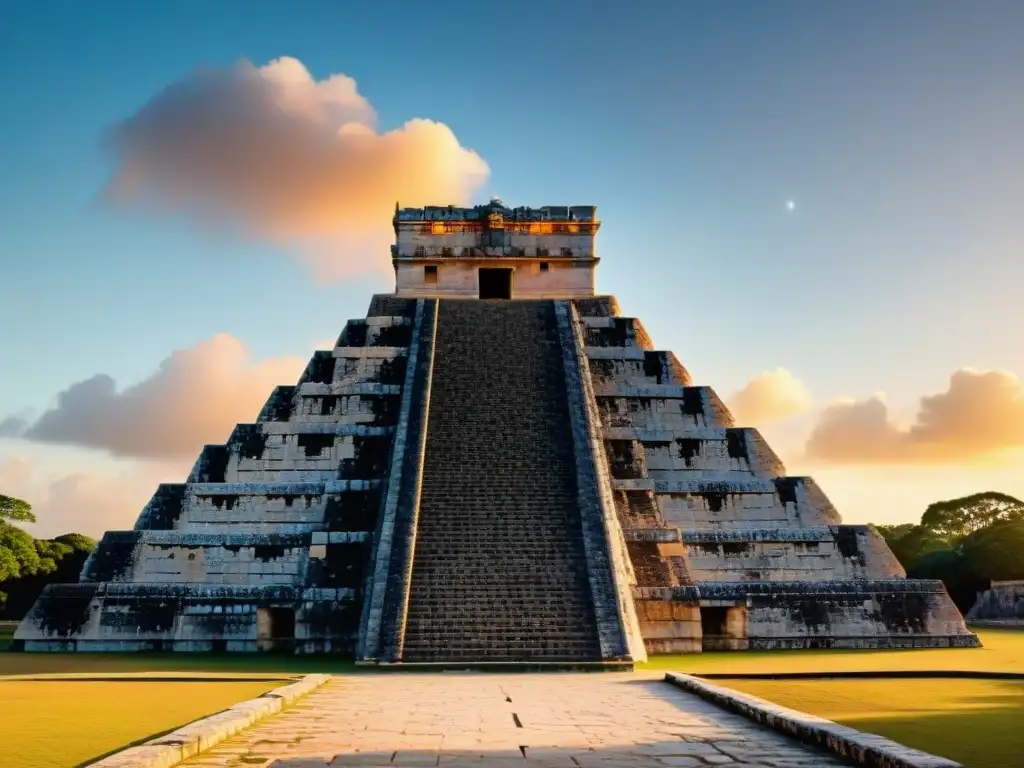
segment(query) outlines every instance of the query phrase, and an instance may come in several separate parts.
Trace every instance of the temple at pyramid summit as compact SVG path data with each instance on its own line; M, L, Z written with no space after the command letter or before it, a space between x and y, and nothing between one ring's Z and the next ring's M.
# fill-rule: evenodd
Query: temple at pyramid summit
M238 424L224 445L206 445L184 483L159 485L131 531L106 532L75 584L49 586L15 633L16 643L28 651L206 651L339 653L368 664L558 663L627 666L652 654L731 649L940 647L978 645L940 581L909 580L881 537L866 525L847 525L812 478L791 477L756 429L738 425L712 388L695 384L673 352L657 349L637 318L621 316L615 297L595 293L597 215L594 206L508 208L496 199L479 207L395 208L394 293L373 296L365 318L349 320L332 350L316 351L298 382L276 387L252 423Z

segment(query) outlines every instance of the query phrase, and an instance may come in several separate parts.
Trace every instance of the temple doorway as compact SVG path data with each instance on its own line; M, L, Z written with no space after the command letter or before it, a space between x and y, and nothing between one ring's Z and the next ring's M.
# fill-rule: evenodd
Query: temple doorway
M511 299L512 287L512 268L480 268L479 273L479 299Z
M702 630L702 649L706 651L727 650L742 650L749 648L749 642L747 636L747 610L745 606L701 606L700 611Z
M259 650L265 652L293 652L295 643L295 611L291 608L275 608L258 608L257 613L257 634Z

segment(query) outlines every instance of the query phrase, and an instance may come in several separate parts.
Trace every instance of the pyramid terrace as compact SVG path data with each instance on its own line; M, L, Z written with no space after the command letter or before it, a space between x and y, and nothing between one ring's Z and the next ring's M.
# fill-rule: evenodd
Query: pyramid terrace
M132 530L107 532L74 584L49 586L17 630L16 642L27 651L204 651L338 653L368 664L536 664L628 666L653 654L727 649L936 647L978 645L940 581L909 580L881 537L866 525L847 525L812 478L790 476L757 429L738 425L713 389L695 383L672 351L657 349L638 318L623 316L614 297L595 293L597 214L592 205L507 209L496 199L476 207L395 208L395 293L373 296L365 317L348 321L332 350L316 351L298 382L277 387L252 423L238 424L225 444L204 446L185 482L158 486Z

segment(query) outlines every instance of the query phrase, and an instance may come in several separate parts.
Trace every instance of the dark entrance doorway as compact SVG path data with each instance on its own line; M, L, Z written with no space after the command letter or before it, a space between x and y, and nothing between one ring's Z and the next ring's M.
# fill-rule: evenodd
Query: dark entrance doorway
M747 618L745 606L701 606L700 611L702 630L702 650L742 650L749 647L749 642L747 636Z
M287 608L274 607L257 609L257 630L258 644L261 651L268 652L293 652L295 644L295 609Z
M479 299L511 299L512 287L512 268L480 268L479 273Z

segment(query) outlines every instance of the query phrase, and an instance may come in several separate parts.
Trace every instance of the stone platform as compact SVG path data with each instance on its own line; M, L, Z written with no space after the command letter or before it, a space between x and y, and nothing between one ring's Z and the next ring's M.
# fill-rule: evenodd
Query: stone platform
M30 651L193 651L337 653L368 663L633 663L650 654L750 649L954 647L979 645L940 581L910 580L879 534L867 525L847 525L813 478L791 476L756 428L738 425L713 388L696 384L672 351L656 347L638 318L623 316L614 297L594 294L596 211L587 206L508 209L494 201L476 209L401 209L395 213L397 292L374 297L364 318L350 319L331 350L316 351L297 384L277 386L253 422L238 424L224 444L204 446L186 482L160 485L131 531L108 531L84 567L78 584L48 586L15 634L15 643Z
M649 676L630 674L586 675L362 675L337 677L287 710L217 745L214 749L182 764L186 766L264 765L268 768L311 768L315 766L367 766L425 768L429 766L543 766L553 768L627 767L650 768L719 765L737 765L782 768L813 768L843 764L829 755L808 748L669 685L653 674Z

